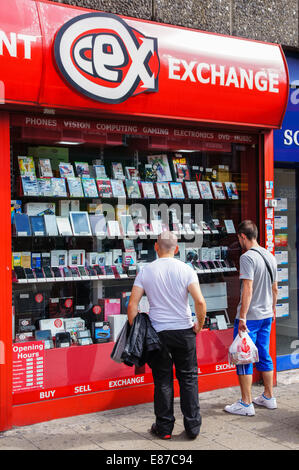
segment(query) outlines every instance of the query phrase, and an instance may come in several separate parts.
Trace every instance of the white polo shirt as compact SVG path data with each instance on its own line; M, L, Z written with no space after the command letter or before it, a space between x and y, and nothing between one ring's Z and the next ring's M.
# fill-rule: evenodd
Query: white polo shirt
M193 283L198 283L198 277L194 269L183 262L174 258L171 257L167 258L159 258L141 269L136 278L134 284L144 289L148 299L150 308L149 315L152 325L156 331L184 329L191 328L193 324L191 317L191 311L188 300L188 286Z

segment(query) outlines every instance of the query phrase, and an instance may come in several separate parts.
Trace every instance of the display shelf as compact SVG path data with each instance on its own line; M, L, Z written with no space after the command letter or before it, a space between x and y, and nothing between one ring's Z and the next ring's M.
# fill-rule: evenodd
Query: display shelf
M75 277L55 278L33 279L13 279L13 283L16 285L49 283L62 282L68 282L91 281L109 281L113 280L117 281L128 280L134 280L137 276L131 276L124 274L118 277L112 276L93 276ZM217 274L221 274L232 273L237 271L237 267L228 267L223 269L219 268L202 270L198 269L195 269L196 274L201 275Z
M108 197L104 198L100 196L96 197L76 197L66 196L68 197L60 196L49 196L51 197L43 196L35 196L23 195L21 196L15 196L14 199L19 200L25 201L29 200L38 201L42 201L53 202L61 200L70 200L72 201L77 200L84 201L97 200L101 200L102 203L110 201L114 202L118 200L134 201L151 202L155 201L166 202L183 202L181 203L203 202L208 203L213 202L229 204L239 202L239 199L219 199L211 198L213 199L191 198L161 198L157 197L153 198L146 198L142 197L138 198L124 197Z

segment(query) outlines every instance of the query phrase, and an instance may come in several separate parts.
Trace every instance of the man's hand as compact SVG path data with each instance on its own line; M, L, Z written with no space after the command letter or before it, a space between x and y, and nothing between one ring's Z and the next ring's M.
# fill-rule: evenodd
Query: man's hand
M243 332L247 332L248 330L247 326L246 325L246 320L243 320L239 319L238 332L238 333L241 338Z
M198 324L199 323L195 322L193 327L193 331L197 334L201 331L201 329Z

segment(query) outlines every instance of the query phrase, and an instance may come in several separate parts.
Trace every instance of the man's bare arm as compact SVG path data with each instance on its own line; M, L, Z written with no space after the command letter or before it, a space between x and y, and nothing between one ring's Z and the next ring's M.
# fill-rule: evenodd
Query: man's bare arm
M276 316L276 307L278 292L278 283L275 281L272 285L272 291L273 301L272 305L274 316L275 318Z
M249 308L252 298L253 285L253 281L248 279L243 279L242 284L241 306L240 310L239 319L239 334L243 331L247 331L246 323L246 319Z
M138 306L141 299L144 293L144 289L138 286L133 286L131 293L127 311L128 320L130 325L132 325L136 316L137 316L138 312Z
M194 300L196 317L197 318L197 322L194 326L194 330L197 334L202 328L205 320L206 312L206 303L201 291L200 286L199 284L195 282L196 283L192 283L188 286L188 290Z

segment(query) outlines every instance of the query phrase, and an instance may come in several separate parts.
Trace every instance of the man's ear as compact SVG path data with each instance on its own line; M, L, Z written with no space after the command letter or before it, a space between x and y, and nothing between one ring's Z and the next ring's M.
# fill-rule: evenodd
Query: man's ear
M179 250L179 246L177 244L174 252L175 256L177 254Z
M158 252L158 244L159 243L155 242L154 247L155 251Z

